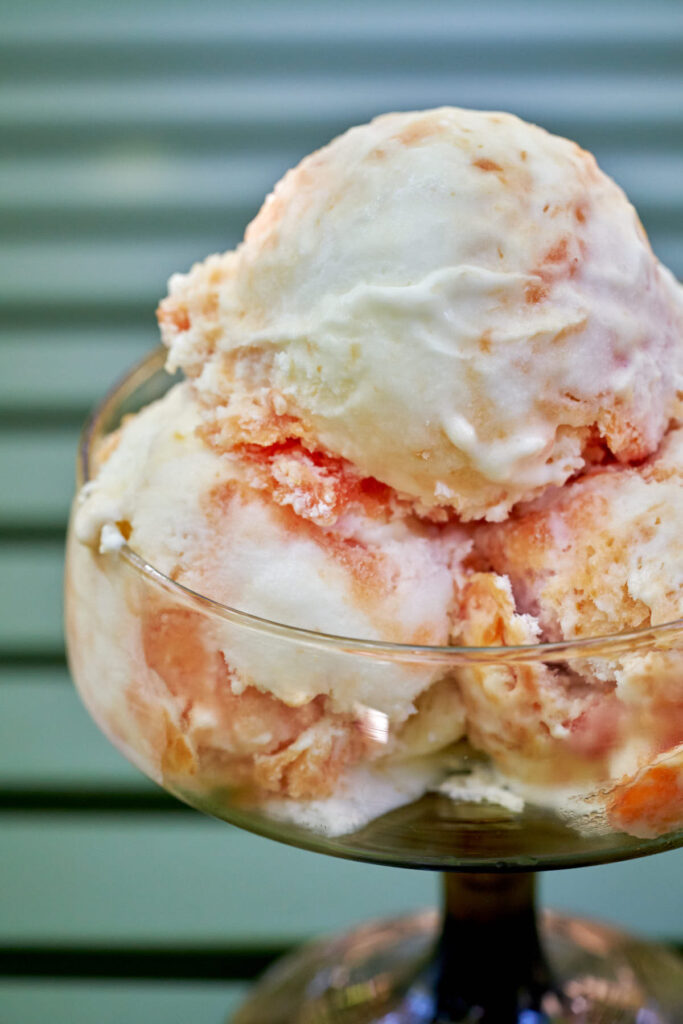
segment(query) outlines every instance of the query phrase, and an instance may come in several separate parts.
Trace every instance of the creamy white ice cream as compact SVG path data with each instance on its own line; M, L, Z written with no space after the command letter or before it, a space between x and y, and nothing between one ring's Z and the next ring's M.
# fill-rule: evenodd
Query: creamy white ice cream
M266 444L292 437L350 460L362 475L373 476L414 500L421 509L448 506L465 518L504 519L511 506L569 478L593 458L597 442L625 462L652 453L677 410L683 379L683 291L652 253L637 216L621 190L597 166L593 157L575 144L508 115L446 108L424 112L386 115L346 133L306 159L279 182L235 251L209 258L186 275L174 275L160 310L161 333L169 349L169 366L184 368L207 404L211 436L219 448L243 441Z
M435 526L380 506L372 513L350 503L334 523L323 529L275 500L265 489L251 486L250 466L237 456L217 453L196 433L202 419L190 383L176 386L125 424L95 480L82 492L75 518L75 532L80 541L96 547L102 543L102 530L118 523L133 549L142 553L149 563L178 582L218 602L279 623L337 635L398 642L440 645L449 641L461 562L472 544L459 526ZM301 671L280 671L256 683L291 704L298 704L332 688L332 680L321 679L309 685ZM395 681L382 699L376 689L363 693L363 679L357 679L353 693L335 689L333 695L339 707L350 711L355 701L370 701L377 710L405 717L413 694L404 695Z
M295 512L288 498L302 498L300 487L274 498L245 455L219 454L200 438L201 414L190 383L183 383L130 419L106 444L97 476L81 493L74 516L74 540L69 560L72 650L83 666L77 673L90 708L111 734L154 778L203 787L255 782L266 792L312 800L345 788L353 822L359 821L358 798L348 777L356 763L428 755L461 738L465 728L462 701L443 664L395 664L389 659L345 655L343 650L311 650L291 639L244 628L157 590L123 562L119 553L125 541L158 571L203 597L277 623L344 636L432 645L448 644L463 564L471 543L460 526L427 524L399 509L370 500L348 500L334 520L322 526ZM415 795L420 787L380 776L375 779L382 809Z

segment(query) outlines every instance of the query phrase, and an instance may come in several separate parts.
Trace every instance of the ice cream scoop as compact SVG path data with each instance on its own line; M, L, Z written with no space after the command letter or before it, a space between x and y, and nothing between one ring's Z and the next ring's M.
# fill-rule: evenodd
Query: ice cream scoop
M483 631L498 621L509 643L524 623L533 623L545 638L557 641L656 627L683 618L683 427L670 431L657 454L635 467L608 464L521 507L504 523L483 525L474 529L479 556L495 573L480 574L464 599L469 609L463 636L469 643L483 642ZM567 780L578 773L567 770L566 757L591 765L596 781L602 772L601 800L616 825L642 836L663 833L683 818L683 653L663 638L653 650L626 652L617 657L597 657L571 669L535 672L503 696L509 677L481 673L462 682L478 746L491 752L500 767L539 783L546 774ZM499 730L501 694L515 725L504 735ZM509 581L506 600L497 595L503 579ZM607 780L619 780L613 793Z
M269 645L264 636L216 624L161 594L138 599L129 580L119 592L108 579L124 541L175 582L211 600L271 620L311 630L392 641L445 645L449 641L462 562L472 544L460 526L426 524L347 480L337 515L321 526L294 510L309 476L282 475L277 488L266 486L273 467L254 477L253 453L219 454L202 440L200 411L190 383L182 383L130 419L106 441L96 479L82 492L73 525L78 544L70 557L71 588L82 596L80 617L85 623L106 606L110 623L106 631L125 638L103 658L87 698L119 742L137 751L138 760L152 777L216 785L256 783L264 792L308 800L330 795L356 762L428 754L462 737L465 725L459 693L439 664L395 666L374 658L360 668L353 659L319 656L306 658L296 645ZM89 627L82 626L78 646L84 659L96 644ZM333 467L327 466L326 487L331 485Z
M600 467L516 510L504 523L474 528L478 551L493 570L510 578L519 609L537 617L545 637L551 641L601 635L674 621L683 615L683 426L671 430L655 455L637 466L624 467L613 464Z
M206 404L207 434L220 450L242 442L268 446L297 437L306 448L346 458L362 476L376 478L408 498L419 511L454 510L463 519L502 520L514 505L570 478L606 450L625 463L652 453L679 409L683 375L683 291L653 254L637 216L621 190L579 146L509 115L444 108L422 112L389 114L349 131L303 161L276 185L235 251L212 257L172 280L158 313L171 368L183 367Z

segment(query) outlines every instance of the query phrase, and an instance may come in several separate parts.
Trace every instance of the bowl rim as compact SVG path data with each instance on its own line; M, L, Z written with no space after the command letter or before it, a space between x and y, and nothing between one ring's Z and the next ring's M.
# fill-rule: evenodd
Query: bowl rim
M117 552L134 571L181 602L193 606L201 612L253 631L305 645L384 660L418 663L480 664L549 662L559 663L580 658L599 658L651 651L665 652L679 642L683 647L683 618L654 626L644 626L630 631L533 644L478 647L459 645L419 645L352 637L317 631L268 619L219 602L172 579L150 563L126 543ZM91 481L90 466L93 444L104 432L104 424L115 418L114 411L142 385L160 372L168 372L165 365L166 349L159 345L146 355L117 380L91 412L81 432L78 451L77 482L79 489Z

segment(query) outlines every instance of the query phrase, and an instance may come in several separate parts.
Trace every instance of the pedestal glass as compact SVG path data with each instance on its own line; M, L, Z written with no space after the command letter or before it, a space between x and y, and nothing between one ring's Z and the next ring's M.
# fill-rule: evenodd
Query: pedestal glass
M519 812L493 803L458 801L431 791L344 835L325 835L291 819L286 800L275 800L214 745L202 748L184 732L181 690L198 662L183 655L189 647L246 667L256 676L290 670L340 676L363 673L418 674L430 683L451 676L486 686L492 672L514 682L521 674L538 669L580 673L583 665L647 658L651 677L660 663L667 673L683 648L683 623L576 642L509 648L419 647L324 635L265 620L219 604L176 583L127 546L101 555L78 542L71 528L67 550L66 603L69 656L74 678L89 711L113 743L138 767L180 799L206 813L259 834L320 853L382 864L444 871L444 914L429 913L365 926L350 934L310 945L272 968L234 1019L236 1024L349 1024L438 1022L442 1024L598 1024L673 1024L683 1022L683 967L674 954L594 923L547 913L537 918L534 906L535 871L617 861L675 848L683 842L682 830L641 839L589 818L571 818L528 802ZM171 384L158 351L141 363L108 395L85 428L78 460L78 484L89 481L100 442L124 417L162 394ZM163 622L164 658L149 662L149 624ZM451 761L465 775L478 760L477 753L461 745Z

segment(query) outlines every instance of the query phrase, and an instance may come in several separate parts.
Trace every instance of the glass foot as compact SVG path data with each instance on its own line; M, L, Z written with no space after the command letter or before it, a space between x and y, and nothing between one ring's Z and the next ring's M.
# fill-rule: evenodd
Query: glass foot
M501 963L501 949L497 951L494 926L490 953L477 967L473 964L465 930L458 932L463 949L454 948L436 912L426 913L367 925L342 936L314 942L276 964L256 987L252 995L232 1019L234 1024L448 1024L683 1024L683 961L667 950L599 924L546 911L540 918L541 957L522 984L510 988L509 962L519 963L519 945L529 938L521 933L509 949L510 961ZM475 995L477 986L483 987L479 1001Z

